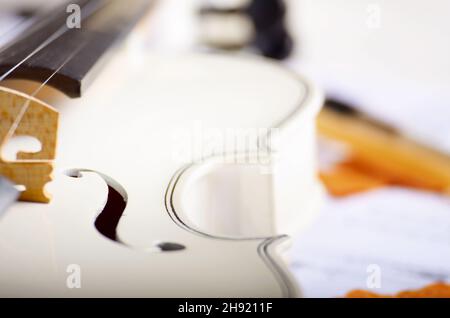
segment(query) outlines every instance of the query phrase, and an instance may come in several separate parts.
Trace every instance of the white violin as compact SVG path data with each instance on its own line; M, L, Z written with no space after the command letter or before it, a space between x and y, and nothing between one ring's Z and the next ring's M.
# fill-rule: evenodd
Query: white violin
M40 82L8 81L0 90L0 136L4 150L20 136L32 136L41 142L41 150L23 152L24 143L18 144L22 151L13 159L1 158L0 174L23 187L22 201L11 206L0 219L0 296L83 297L299 297L300 291L281 254L290 236L307 224L317 210L321 192L315 170L315 117L321 105L321 95L310 82L274 63L263 59L209 55L158 56L145 51L138 55L124 47L117 49L85 92L85 78L91 78L100 56L111 49L107 44L95 59L87 48L98 47L104 34L95 33L95 38L83 37L86 32L110 29L101 20L102 14L121 21L136 21L109 6L119 6L120 1L113 1L105 7L100 6L87 16L84 29L66 31L52 40L58 15L47 18L46 34L39 50L29 51L33 43L19 42L27 59L17 67L10 55L0 54L1 72L12 70L7 79L18 78ZM131 1L127 5L142 11L142 1ZM60 92L74 96L81 92L81 98L68 99ZM94 2L86 0L80 5L85 8ZM53 180L45 186L53 168ZM83 44L79 47L75 45L76 36ZM68 43L76 47L69 50Z

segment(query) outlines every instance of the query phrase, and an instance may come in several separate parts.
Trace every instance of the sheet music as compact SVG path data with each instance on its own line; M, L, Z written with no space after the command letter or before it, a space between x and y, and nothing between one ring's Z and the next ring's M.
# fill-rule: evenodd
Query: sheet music
M364 289L379 293L395 293L401 290L419 288L437 281L450 281L450 199L436 194L398 188L387 188L339 199L329 197L320 215L306 232L294 238L294 245L290 253L292 262L291 267L306 297L330 297L343 296L352 289ZM369 277L368 267L371 263L380 267L380 288L369 289L366 282Z

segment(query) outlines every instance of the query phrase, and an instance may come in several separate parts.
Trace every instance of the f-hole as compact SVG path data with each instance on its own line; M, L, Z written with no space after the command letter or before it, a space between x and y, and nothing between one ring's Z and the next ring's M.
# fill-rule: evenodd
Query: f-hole
M108 238L114 241L119 241L117 237L117 227L121 217L126 207L126 202L120 193L108 184L108 197L107 202L104 208L97 218L95 222L95 226L98 231L103 235Z
M94 171L73 169L66 171L66 175L73 178L83 178L83 172L92 172L97 174L104 180L108 187L108 197L104 207L95 220L94 224L96 229L105 237L114 241L121 243L117 236L117 226L126 208L127 204L126 192L123 188L110 178L103 174ZM111 183L115 183L121 190L122 194L111 185Z
M114 180L103 174L94 171L84 170L71 170L66 173L69 177L77 178L81 178L83 172L93 172L98 174L104 180L108 187L108 196L107 201L103 209L97 217L94 223L95 227L99 232L101 234L107 238L114 241L127 246L127 244L119 239L117 235L117 227L127 205L127 197L125 189ZM147 251L160 252L172 252L184 250L186 247L182 244L174 242L160 241L155 241L147 249ZM120 190L118 190L113 186L111 184L115 185Z

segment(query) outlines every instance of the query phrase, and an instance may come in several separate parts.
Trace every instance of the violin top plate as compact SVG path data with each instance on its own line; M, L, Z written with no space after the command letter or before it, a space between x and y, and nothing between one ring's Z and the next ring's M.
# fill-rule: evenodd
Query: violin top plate
M270 62L258 59L195 55L179 56L135 55L126 50L115 57L82 98L51 104L60 111L60 127L55 179L47 188L54 200L48 205L17 203L0 221L0 295L81 297L86 296L216 296L265 297L298 296L299 292L278 252L289 233L285 224L292 226L306 218L307 212L314 209L318 186L315 175L313 148L314 118L321 104L321 95L308 81ZM108 203L108 185L120 194L126 205L117 225L115 241L103 236L94 226L96 219ZM81 288L70 288L72 268L81 270ZM157 248L163 241L181 247L175 251L163 251ZM81 178L71 178L62 173L68 169L79 172ZM275 147L270 137L276 134L281 141ZM296 146L300 151L289 155ZM292 148L292 140L299 144Z

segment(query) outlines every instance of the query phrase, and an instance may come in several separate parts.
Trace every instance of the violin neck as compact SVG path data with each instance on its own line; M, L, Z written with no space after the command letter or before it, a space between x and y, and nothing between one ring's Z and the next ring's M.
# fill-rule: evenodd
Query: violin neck
M54 87L70 97L80 97L94 79L103 59L107 56L108 51L124 38L127 34L148 11L154 1L144 0L71 0L67 3L37 14L28 20L26 29L14 40L0 50L0 80L7 79L25 79L47 84Z

